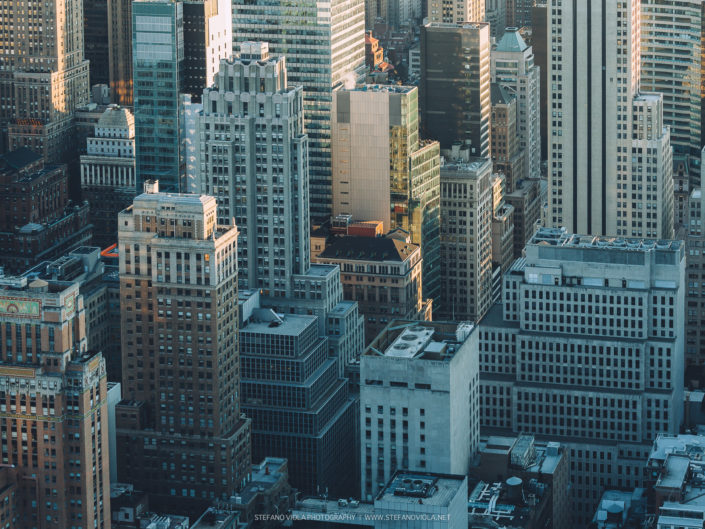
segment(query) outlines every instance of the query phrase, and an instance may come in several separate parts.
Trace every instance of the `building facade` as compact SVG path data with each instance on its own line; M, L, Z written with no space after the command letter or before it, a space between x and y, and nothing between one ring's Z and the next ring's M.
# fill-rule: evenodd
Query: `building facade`
M696 157L699 161L700 148L701 86L701 43L702 21L701 12L702 2L695 0L641 0L641 88L646 91L663 94L664 122L670 129L673 152Z
M318 317L310 315L278 314L271 310L257 308L243 313L243 324L240 331L242 362L242 410L252 421L252 436L253 458L257 461L264 453L288 458L290 483L301 492L310 495L327 490L332 497L345 496L353 493L355 469L356 401L348 396L347 381L338 375L338 359L329 354L327 338L319 333Z
M466 163L446 164L441 168L441 314L444 318L455 321L460 320L479 321L492 305L492 222L493 214L492 163L490 159L473 158Z
M28 0L17 3L3 2L0 8L3 12L0 22L0 31L3 35L3 48L0 52L0 128L7 129L9 150L27 147L42 154L49 163L63 162L75 146L71 140L72 120L75 110L89 103L89 63L84 58L84 37L83 4L80 0L45 2L39 5ZM37 23L24 25L29 19Z
M154 504L194 511L216 499L226 499L235 494L247 481L250 462L250 422L240 412L240 391L237 288L237 228L217 226L216 203L214 197L158 193L158 184L150 184L119 217L119 239L123 400L116 408L117 450L119 462L118 479L150 494Z
M26 148L22 148L0 156L0 209L0 264L7 272L20 273L44 260L56 258L78 247L90 243L92 228L88 218L88 203L74 204L68 199L69 185L66 165L45 164L41 155Z
M427 4L426 16L430 22L454 24L463 24L467 22L485 22L485 0L464 0L457 2L453 2L446 0L425 0Z
M398 468L410 471L467 474L471 460L477 453L479 445L479 406L478 331L471 323L439 323L396 320L391 322L370 345L361 359L360 376L360 422L361 498L368 501L375 498Z
M664 162L670 155L669 130L663 126L662 98L658 95L639 92L641 65L640 2L635 0L620 2L567 4L555 0L549 3L549 34L552 42L562 42L550 54L548 64L551 81L548 93L551 111L549 127L549 200L548 223L555 227L566 227L569 232L586 233L597 235L666 238L672 237L666 218L660 219L661 210L653 211L654 201L673 202L662 192L672 186L672 167ZM650 116L647 122L638 121Z
M316 258L316 262L340 266L344 298L358 303L360 313L365 317L365 344L371 342L392 319L430 319L431 315L426 313L422 295L422 260L419 246L388 237L347 236L334 239Z
M657 433L678 433L683 419L685 252L683 241L655 241L646 239L618 239L572 235L563 230L541 228L527 245L525 258L518 260L504 277L502 304L494 306L480 327L480 358L483 434L509 430L565 442L570 453L574 514L577 523L589 520L604 489L643 487L643 461Z
M518 135L517 112L517 98L510 91L500 84L492 82L491 91L492 110L491 117L491 148L493 164L493 170L504 175L506 192L513 192L517 185L525 176L525 151L521 148Z
M222 61L215 84L203 91L203 111L196 119L199 138L197 161L201 177L201 192L216 197L218 204L218 222L224 225L235 223L239 230L238 258L240 286L247 289L263 289L264 296L283 297L292 296L291 275L304 273L310 265L308 202L309 198L307 137L304 133L302 88L288 87L285 58L269 58L267 43L241 43L241 58L231 61Z
M183 23L184 53L183 92L191 95L193 102L198 103L205 88L212 85L220 67L221 60L232 58L232 24L231 3L226 0L187 1L183 2Z
M705 363L705 195L701 188L694 188L690 194L688 206L688 222L686 226L686 242L688 273L688 289L686 303L686 360L687 364L701 365Z
M132 0L108 0L108 29L107 34L109 53L108 51L109 82L112 100L119 105L133 107L133 86L132 29Z
M337 0L324 5L311 0L297 0L293 13L288 2L259 0L245 4L233 4L233 51L240 52L240 42L255 41L267 41L273 56L286 56L289 81L292 85L302 86L304 91L304 130L309 139L310 179L310 209L312 221L324 221L330 217L332 200L331 187L331 112L333 92L344 86L353 86L364 68L365 58L365 0ZM290 34L297 34L297 39L290 39Z
M531 178L539 178L541 173L540 92L540 86L541 74L540 69L534 62L533 48L526 44L517 28L507 28L500 40L491 52L491 77L493 83L497 83L515 95L517 103L517 134L519 141L519 148L524 151L524 176Z
M85 58L89 63L89 74L91 86L98 84L109 84L109 42L105 39L108 32L108 0L84 0L83 4L84 22L84 42Z
M468 23L464 21L456 24L444 23L431 23L421 27L421 77L419 87L419 108L421 120L421 133L423 137L438 140L443 150L450 150L453 145L459 142L474 157L489 157L491 145L490 117L491 113L490 74L490 28L488 23L480 22Z
M184 52L183 3L179 1L161 0L137 0L132 3L132 48L134 91L136 180L136 191L141 190L145 180L159 180L162 190L170 192L179 192L182 188L182 180L180 128L180 96L184 86Z
M94 134L87 138L86 154L81 156L80 161L82 197L90 203L90 215L94 228L94 243L102 248L106 248L117 241L117 214L131 204L135 194L136 185L135 168L135 136L134 117L130 111L116 105L110 105L100 118L94 129Z
M411 233L411 242L421 247L423 262L423 297L438 300L440 283L439 227L440 223L440 151L438 142L419 142L417 89L413 87L372 85L365 85L357 89L337 91L334 95L332 122L333 182L333 211L335 215L350 215L356 220L382 221L384 232L399 228Z
M4 344L0 372L0 420L2 424L2 466L16 469L13 487L16 501L16 527L46 529L81 526L109 528L111 520L109 502L110 494L107 395L105 363L100 353L89 353L85 333L85 310L78 283L67 281L50 281L4 276L0 278L0 332Z

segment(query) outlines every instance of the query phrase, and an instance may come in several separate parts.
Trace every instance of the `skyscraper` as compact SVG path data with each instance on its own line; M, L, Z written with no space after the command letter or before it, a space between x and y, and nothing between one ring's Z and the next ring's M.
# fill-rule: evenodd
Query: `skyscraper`
M109 80L112 100L120 105L132 107L133 103L133 78L132 39L132 0L108 0L108 30L107 35L109 51L108 63L109 71Z
M497 45L491 50L491 77L493 83L497 83L516 96L517 106L517 131L520 149L524 151L524 176L531 178L539 178L541 174L540 93L540 68L535 65L532 47L527 45L516 28L507 28Z
M702 0L641 0L641 86L643 90L662 93L664 102L664 123L671 128L671 142L674 152L700 158L701 73L701 37L702 25L701 12Z
M183 74L183 92L191 95L194 102L199 102L204 88L212 85L220 67L220 60L232 57L232 26L231 3L227 0L184 0L183 6L184 67Z
M160 186L164 191L179 192L182 185L180 126L180 97L184 84L184 57L183 2L167 0L137 0L132 3L132 29L134 94L136 175L137 189L141 189L146 180L160 180Z
M362 498L368 501L374 498L398 468L425 472L466 474L472 459L477 453L479 445L479 401L478 330L472 323L426 322L394 320L374 339L361 358L360 375L360 430L361 490Z
M304 88L304 128L309 140L310 204L311 219L317 222L330 218L332 197L330 137L332 92L344 86L354 86L365 63L365 11L364 0L334 0L326 5L310 0L299 0L293 5L289 2L257 0L251 2L233 2L233 48L236 53L240 50L240 43L246 41L264 41L269 43L270 51L273 55L286 57L289 82Z
M38 279L28 283L27 278L3 276L0 272L0 333L3 345L0 370L0 418L2 465L16 469L17 524L8 527L67 528L79 522L85 527L110 527L110 492L106 369L102 353L89 353L86 339L84 299L79 293L79 284L65 281L46 281Z
M416 87L365 85L356 89L340 90L334 94L332 121L333 181L333 211L335 215L351 215L356 221L377 220L383 222L384 232L400 227L410 233L412 243L420 246L423 258L423 272L422 277L424 298L434 298L434 309L440 307L439 290L440 273L439 232L440 221L439 212L440 186L439 181L440 155L438 142L420 142L418 128L418 91Z
M178 509L189 510L216 499L228 499L245 483L250 467L250 421L240 413L240 390L237 289L237 229L233 226L217 226L216 199L207 196L158 193L158 184L150 183L129 208L119 214L119 243L123 378L123 399L117 407L117 437L120 478L149 493L160 504L178 505Z
M648 211L651 199L664 200L663 190L672 187L672 168L665 162L670 155L669 131L663 127L662 100L659 96L640 93L640 1L559 3L555 0L550 3L550 40L562 44L550 52L549 63L551 82L549 92L550 109L549 138L549 200L548 223L553 226L565 226L569 232L588 233L597 235L640 236L663 238L672 237L667 228L661 233L647 234L667 225L668 219L657 219L663 211ZM650 128L640 128L639 117L650 117Z
M441 234L440 238L441 256L441 314L443 318L455 321L461 320L480 321L492 304L492 219L493 215L492 176L492 163L490 159L472 158L463 163L447 163L441 167Z
M106 37L108 33L108 0L84 0L83 4L84 18L84 29L85 59L89 61L90 84L109 84L109 43Z
M0 4L0 32L3 36L0 51L0 127L7 127L9 148L28 147L44 156L47 162L59 162L74 148L70 135L74 110L89 103L89 64L84 58L83 4L81 0L57 1L38 3L27 0L12 2L4 0Z
M520 28L526 26L532 26L531 8L537 0L506 0L507 26Z
M502 173L505 177L506 193L512 192L519 181L525 177L525 152L520 146L517 123L517 97L508 89L497 83L492 83L491 88L492 105L491 122L491 149L495 172Z
M433 22L455 24L462 24L468 22L483 22L485 19L485 0L462 0L455 2L447 0L425 0L427 3L427 16L429 22Z
M703 287L703 274L705 274L705 254L703 250L705 242L705 194L701 188L696 188L691 191L688 204L688 222L686 226L686 244L688 252L687 260L688 268L688 280L689 284L686 309L686 362L691 365L705 365L705 287Z
M270 58L266 42L241 43L241 57L232 61L222 61L214 85L203 92L203 112L197 118L200 140L198 152L202 192L216 197L218 204L218 222L226 226L234 221L240 231L238 248L239 282L242 288L263 290L264 296L285 297L293 295L292 274L303 274L310 266L309 232L308 142L304 129L302 88L288 86L285 57Z
M495 305L480 326L480 360L482 407L482 425L486 433L508 429L565 442L570 451L575 517L583 522L591 517L602 490L612 487L639 488L643 482L643 460L658 433L678 433L683 417L685 273L685 249L683 241L607 238L569 234L564 230L541 228L526 246L525 259L518 259L503 279L502 304Z
M465 23L461 24L431 23L421 28L421 79L419 87L419 106L421 121L421 133L424 138L439 140L442 150L449 150L456 144L469 151L469 155L475 157L490 157L491 78L490 71L490 42L489 23Z

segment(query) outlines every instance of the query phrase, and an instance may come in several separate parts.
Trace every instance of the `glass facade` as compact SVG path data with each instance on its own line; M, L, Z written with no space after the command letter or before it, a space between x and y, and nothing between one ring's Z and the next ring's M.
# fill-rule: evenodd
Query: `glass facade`
M159 180L161 190L168 192L178 192L181 186L179 106L183 80L184 47L183 42L183 6L181 2L156 1L135 1L132 6L133 26L133 70L136 150L136 169L137 189L141 190L145 180Z
M310 188L310 208L312 220L324 220L330 216L332 200L331 149L331 120L332 92L343 86L355 83L364 64L364 25L365 13L363 0L335 0L329 3L301 0L290 2L278 0L250 0L233 4L233 48L237 52L242 41L266 41L272 55L285 55L289 82L304 87L305 131L309 138Z

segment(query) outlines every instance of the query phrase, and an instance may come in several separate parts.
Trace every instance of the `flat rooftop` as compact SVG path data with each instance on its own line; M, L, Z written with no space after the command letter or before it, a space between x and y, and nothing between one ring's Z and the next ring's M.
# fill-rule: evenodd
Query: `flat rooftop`
M378 495L375 502L417 504L422 503L426 506L448 507L465 482L465 476L440 475L425 473L398 472L387 485Z
M655 486L659 488L678 489L680 490L684 484L687 476L690 463L690 458L684 455L670 454L666 458L664 471L663 469Z
M241 333L253 333L279 335L297 336L301 334L304 330L312 325L317 325L317 317L309 315L287 314L278 314L268 309L255 309L245 325L242 326Z
M491 167L492 163L490 158L472 157L467 160L469 161L459 162L446 162L441 167L441 173L450 172L465 173L467 176L472 177L476 176L476 173L485 167Z
M375 92L398 93L409 93L418 88L414 86L392 85L367 84L358 86L345 91L354 92Z
M604 237L589 235L570 234L563 228L548 228L542 227L533 235L528 244L533 245L542 245L571 248L583 248L645 252L655 249L676 251L681 249L684 243L677 240L660 240L633 238Z
M449 322L441 324L434 322L401 322L397 320L390 323L370 345L365 353L367 355L382 355L389 358L408 359L420 359L440 361L450 360L458 349L467 339L475 328L474 324L469 322L453 323Z

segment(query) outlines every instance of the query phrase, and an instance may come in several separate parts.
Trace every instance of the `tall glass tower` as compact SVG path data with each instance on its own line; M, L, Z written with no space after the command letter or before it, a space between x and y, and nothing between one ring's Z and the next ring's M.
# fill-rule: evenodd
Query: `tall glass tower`
M180 188L181 171L180 167L179 104L183 81L184 46L183 31L183 3L169 0L138 0L132 3L133 41L133 71L137 189L141 190L145 180L159 180L160 188L166 192L178 192Z
M233 3L233 48L235 53L240 53L240 43L247 41L267 41L272 55L285 55L289 82L293 85L303 85L304 98L305 131L309 138L310 185L310 208L312 221L320 221L330 217L332 198L331 152L330 148L332 92L344 86L353 86L364 63L365 0L334 0L325 3L312 0L297 0L293 2L278 0L242 0Z

